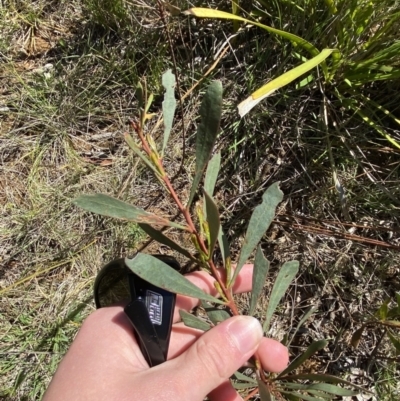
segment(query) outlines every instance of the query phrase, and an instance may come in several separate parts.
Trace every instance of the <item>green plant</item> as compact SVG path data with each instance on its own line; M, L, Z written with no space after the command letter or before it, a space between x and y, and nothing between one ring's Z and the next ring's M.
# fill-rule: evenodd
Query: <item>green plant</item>
M388 119L396 125L400 125L400 120L381 103L375 101L369 95L380 82L397 80L400 76L400 42L397 34L400 22L400 8L398 2L388 0L377 3L369 0L305 0L301 2L277 1L269 3L258 0L248 12L250 19L240 16L236 1L232 1L233 13L204 8L191 8L183 13L200 18L227 19L258 27L292 44L291 56L300 60L301 64L269 82L257 90L238 105L239 114L243 117L261 101L305 74L310 73L295 87L299 89L318 85L325 98L337 98L339 107L344 107L387 140L393 146L400 149L400 144L389 132L380 121L384 118ZM339 111L328 102L333 111L329 114L336 125L341 125L335 116ZM318 64L321 68L321 76L312 71ZM270 19L270 24L260 23L265 19ZM285 25L285 29L279 29L274 26ZM284 20L283 15L290 16L288 20Z
M276 208L284 196L277 183L271 185L262 196L262 202L255 209L251 215L236 267L232 265L229 244L221 226L219 212L213 195L222 156L218 153L212 156L214 146L219 130L222 108L222 84L218 81L212 81L208 87L200 108L200 122L197 129L195 169L190 193L186 203L177 193L164 167L163 160L173 123L176 104L174 93L175 76L168 70L162 80L165 92L163 105L164 133L162 145L158 146L146 128L146 122L155 116L148 113L154 96L147 93L146 85L138 84L136 93L139 103L140 117L131 123L133 129L139 140L138 144L130 134L125 134L126 142L153 173L179 212L179 220L173 221L168 217L154 214L104 194L82 195L75 200L75 204L88 211L115 218L136 222L152 238L176 251L195 263L196 267L212 275L219 298L207 294L195 286L182 275L158 259L140 252L132 259L126 259L126 263L132 271L150 283L173 292L202 300L209 320L205 320L183 312L180 317L187 326L206 330L231 316L240 314L232 289L239 272L252 253L256 249L254 265L253 288L248 312L253 316L270 266L259 244L274 218ZM355 395L355 391L340 387L335 384L352 384L344 380L328 375L294 373L302 363L327 345L326 339L314 342L279 375L268 374L263 370L257 354L249 362L251 374L236 373L232 379L236 388L249 390L248 398L258 394L263 401L274 399L300 400L314 400ZM299 270L298 261L290 261L283 264L273 285L263 324L264 332L268 331L272 317L279 303ZM166 226L189 234L190 244L179 244L164 234L160 228ZM307 313L299 323L297 330L311 314ZM192 206L196 195L201 200ZM200 185L205 172L204 185ZM216 253L217 243L220 253Z

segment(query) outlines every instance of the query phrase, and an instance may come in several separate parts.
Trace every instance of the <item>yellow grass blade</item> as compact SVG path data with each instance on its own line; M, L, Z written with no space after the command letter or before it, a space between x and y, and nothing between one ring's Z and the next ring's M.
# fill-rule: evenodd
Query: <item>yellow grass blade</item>
M266 25L250 20L244 18L230 13L212 9L204 8L191 8L191 9L184 11L183 14L197 17L201 18L222 19L228 19L232 20L241 21L258 27L268 31L268 32L276 34L284 38L293 42L293 43L302 47L306 50L313 56L319 55L319 50L316 48L309 42L296 35L289 33L285 31L279 30Z
M256 91L250 96L238 105L239 114L242 118L245 115L262 100L269 96L282 87L287 85L293 81L306 73L324 61L334 50L332 49L325 49L316 56L300 65L283 74L277 78L271 81Z

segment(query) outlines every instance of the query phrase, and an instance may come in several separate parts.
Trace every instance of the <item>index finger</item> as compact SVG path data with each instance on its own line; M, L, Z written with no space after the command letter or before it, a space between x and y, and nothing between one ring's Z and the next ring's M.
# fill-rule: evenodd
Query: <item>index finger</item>
M208 273L204 271L197 271L186 275L185 276L186 278L205 292L213 296L218 296L218 293L214 286L215 279ZM233 290L234 294L247 292L251 291L253 271L253 264L245 264L241 270L233 286ZM177 295L174 313L174 322L180 321L179 310L181 309L189 312L194 308L199 305L199 301L197 298L193 298L181 295Z

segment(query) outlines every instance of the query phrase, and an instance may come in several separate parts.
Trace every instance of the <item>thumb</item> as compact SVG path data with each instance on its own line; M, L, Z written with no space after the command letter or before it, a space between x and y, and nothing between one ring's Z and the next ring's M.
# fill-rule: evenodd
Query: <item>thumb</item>
M174 371L175 377L181 385L181 395L187 394L186 398L182 397L182 399L202 399L214 389L223 383L255 353L263 336L263 332L260 324L257 319L249 316L235 316L223 322L204 334L186 351L177 358L169 362L175 363Z

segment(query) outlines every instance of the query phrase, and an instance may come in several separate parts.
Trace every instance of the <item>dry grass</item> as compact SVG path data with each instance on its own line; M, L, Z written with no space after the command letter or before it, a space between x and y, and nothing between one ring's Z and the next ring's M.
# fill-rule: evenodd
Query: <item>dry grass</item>
M143 74L156 95L154 111L158 113L161 102L160 74L170 66L167 43L162 39L162 29L154 10L136 2L116 20L112 15L95 14L97 1L52 2L38 1L29 3L9 0L0 11L0 149L0 205L2 213L0 224L0 393L6 400L29 400L40 399L60 359L67 349L82 321L93 310L92 287L96 272L103 264L140 246L146 240L135 224L119 222L85 213L72 206L71 200L82 192L104 192L172 216L174 211L150 176L130 153L121 138L128 119L136 115L133 87ZM363 237L399 246L399 156L367 130L343 115L334 117L340 124L340 133L321 124L317 90L300 96L287 89L258 108L251 115L240 121L235 110L236 104L268 75L275 64L284 65L288 55L270 38L250 30L240 37L236 53L229 51L212 75L223 80L225 91L223 130L218 146L222 149L224 162L217 188L225 229L236 253L252 209L269 183L280 180L286 196L273 226L266 237L264 248L272 264L272 274L267 286L271 287L277 268L284 260L297 259L302 262L301 273L282 304L269 334L281 339L294 328L306 309L312 305L317 311L293 341L291 351L294 356L313 339L328 338L332 340L329 348L306 368L342 375L375 391L378 400L398 400L398 361L386 360L395 353L379 330L366 331L358 350L349 347L349 338L365 316L370 315L387 298L400 291L398 250L367 244ZM215 52L229 34L231 25L218 23L211 28L207 21L183 21L170 23L184 90L188 90L212 63ZM183 197L187 193L193 167L193 137L199 90L195 90L185 103L188 153L184 173L174 181ZM167 161L172 176L178 169L182 150L178 123ZM346 210L352 221L364 227L349 228L331 176L334 169L347 192ZM252 50L261 48L276 49L271 56L254 57ZM260 317L267 302L267 296L259 306ZM153 244L150 251L169 252ZM333 157L327 151L328 139ZM350 233L358 238L345 238Z

